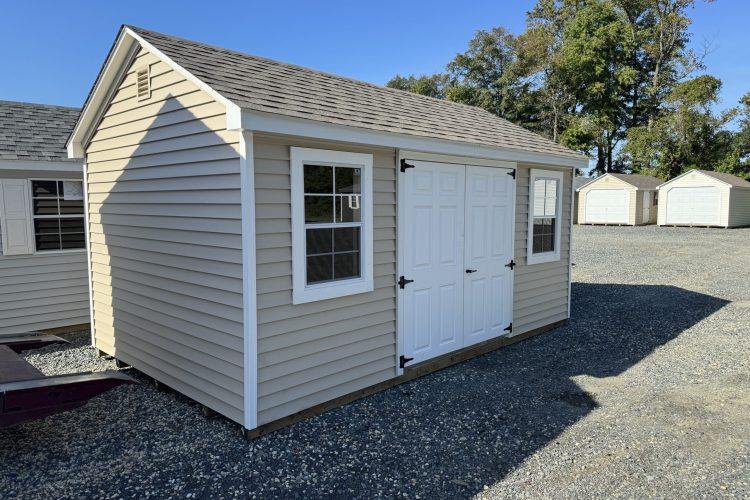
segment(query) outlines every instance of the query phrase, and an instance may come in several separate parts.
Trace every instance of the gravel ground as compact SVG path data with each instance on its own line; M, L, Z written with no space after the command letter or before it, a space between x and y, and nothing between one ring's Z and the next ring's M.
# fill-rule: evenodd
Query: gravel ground
M750 260L750 229L733 230L597 227L575 227L573 318L568 326L378 394L250 442L240 439L236 426L219 417L205 418L197 405L178 395L159 392L141 376L142 384L117 388L78 410L0 432L0 498L83 498L378 497L440 498L449 497L630 497L750 497L750 304L747 264ZM27 359L47 374L114 368L114 362L96 359L84 333L71 336L73 345L27 352Z

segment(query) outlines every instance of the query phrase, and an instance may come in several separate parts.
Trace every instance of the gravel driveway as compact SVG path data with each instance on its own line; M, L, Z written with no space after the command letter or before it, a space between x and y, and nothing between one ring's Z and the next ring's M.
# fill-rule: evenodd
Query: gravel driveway
M119 387L81 409L0 432L0 498L34 498L103 497L112 498L351 497L400 496L412 498L478 497L750 497L750 287L747 268L750 263L750 231L639 227L575 227L573 318L568 326L367 398L248 443L239 438L236 426L219 417L205 418L197 405L177 395L158 392L148 384ZM47 374L113 368L113 362L95 359L85 334L79 334L71 347L30 351L26 357Z

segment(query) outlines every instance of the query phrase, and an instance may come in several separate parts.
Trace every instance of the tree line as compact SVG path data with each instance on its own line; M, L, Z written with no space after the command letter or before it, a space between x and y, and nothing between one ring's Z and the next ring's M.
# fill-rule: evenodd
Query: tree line
M721 171L750 179L750 91L733 108L720 112L715 111L723 82L705 72L702 54L690 48L690 11L698 0L540 0L527 15L526 30L518 36L501 27L477 31L465 50L446 65L444 72L431 75L396 75L386 84L390 87L477 106L596 159L595 172L634 172L669 179L692 168Z

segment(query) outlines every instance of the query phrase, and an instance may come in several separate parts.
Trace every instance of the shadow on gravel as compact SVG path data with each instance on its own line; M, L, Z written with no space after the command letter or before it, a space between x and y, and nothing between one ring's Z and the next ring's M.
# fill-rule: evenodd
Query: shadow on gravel
M573 314L569 325L359 401L246 444L223 419L205 420L196 406L175 395L154 395L152 388L144 386L114 391L106 401L110 408L128 409L128 402L163 397L166 406L182 408L171 416L168 429L154 407L143 405L136 414L108 415L120 424L85 417L85 411L74 412L65 424L54 426L54 418L22 430L0 432L0 461L10 469L0 473L0 483L29 476L36 487L52 486L67 466L73 474L75 460L64 462L77 449L108 467L81 464L87 471L79 486L90 491L108 491L126 497L147 491L161 491L165 494L195 492L199 498L219 493L256 494L260 497L353 497L394 496L398 493L429 498L469 497L501 479L518 464L596 408L597 402L570 379L580 374L607 378L621 373L728 303L724 300L669 286L573 283ZM55 432L55 440L41 439L37 450L34 444L42 432ZM26 450L6 446L8 438L21 440ZM75 492L76 483L67 484L71 491L58 491L62 497ZM112 441L113 425L125 425ZM47 456L44 462L35 461L37 456ZM141 490L129 490L135 483Z

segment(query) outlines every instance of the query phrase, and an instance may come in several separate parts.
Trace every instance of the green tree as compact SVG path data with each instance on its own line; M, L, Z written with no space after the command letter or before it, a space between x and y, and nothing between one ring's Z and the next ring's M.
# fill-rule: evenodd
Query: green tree
M397 75L387 82L386 86L388 87L411 92L422 95L443 99L446 97L445 93L445 89L448 79L447 75L438 73L438 74L417 76L411 75L407 77Z
M659 118L646 125L632 128L628 133L628 142L623 149L623 155L635 172L656 175L665 179L670 179L692 168L711 170L727 170L732 163L733 147L736 143L734 134L726 128L736 115L736 109L731 109L718 114L711 109L717 103L722 83L717 78L707 75L703 75L680 84L665 98L665 105Z

